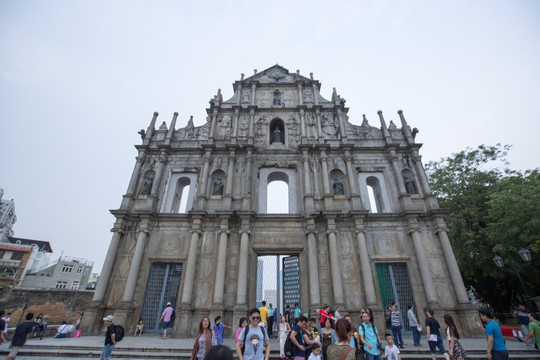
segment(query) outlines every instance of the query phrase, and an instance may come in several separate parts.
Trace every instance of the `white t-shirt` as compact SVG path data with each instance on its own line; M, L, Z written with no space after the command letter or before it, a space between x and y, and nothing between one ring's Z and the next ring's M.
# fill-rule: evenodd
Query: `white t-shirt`
M69 327L67 324L63 324L61 325L60 325L57 331L60 334L67 334Z
M386 345L385 350L385 356L386 356L388 360L398 360L398 354L400 354L400 352L397 346L395 346L395 345L390 348L388 345Z
M319 355L315 355L312 353L311 353L308 359L309 360L321 360L320 353Z

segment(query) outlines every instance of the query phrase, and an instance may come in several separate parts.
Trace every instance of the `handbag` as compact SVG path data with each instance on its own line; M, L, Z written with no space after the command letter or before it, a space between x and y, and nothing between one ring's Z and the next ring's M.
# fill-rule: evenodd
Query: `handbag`
M77 338L81 336L82 331L81 330L77 330L73 333L75 334L72 336Z

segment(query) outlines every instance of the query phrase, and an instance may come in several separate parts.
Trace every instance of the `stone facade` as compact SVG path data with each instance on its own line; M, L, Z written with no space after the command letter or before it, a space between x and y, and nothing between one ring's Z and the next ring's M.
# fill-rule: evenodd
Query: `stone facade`
M226 324L235 324L256 301L257 256L274 254L299 255L301 308L311 314L323 304L337 305L358 324L360 309L367 306L374 310L379 328L383 328L383 302L376 269L378 264L404 263L417 309L430 306L442 317L443 311L456 316L463 335L471 335L474 328L470 319L475 310L470 304L447 234L444 219L446 212L439 209L435 196L431 193L419 154L420 144L415 143L416 129L408 127L402 112L398 111L400 127L384 120L382 112L378 112L380 127L371 126L365 116L356 126L349 119L345 100L334 90L329 101L320 95L320 83L277 65L235 82L233 98L224 101L220 91L211 100L206 124L195 128L191 118L185 127L176 130L177 112L169 125L156 126L158 114L154 114L147 131L141 131L142 140L129 186L119 209L112 211L116 218L110 245L93 301L85 313L82 326L94 334L101 326L101 317L112 312L116 321L132 328L142 314L151 268L156 263L182 263L182 272L176 294L177 320L172 331L175 336L193 336L202 316L222 314ZM276 179L288 183L289 214L267 214L267 185Z

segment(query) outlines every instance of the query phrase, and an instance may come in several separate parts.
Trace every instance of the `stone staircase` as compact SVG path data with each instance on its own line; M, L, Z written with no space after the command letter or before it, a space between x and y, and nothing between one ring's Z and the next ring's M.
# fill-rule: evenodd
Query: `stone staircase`
M36 359L51 360L75 358L80 360L93 359L99 358L102 349L101 346L88 346L64 344L42 344L34 342L26 345L22 348L17 359L21 360L30 359ZM113 352L112 358L117 359L144 359L155 360L176 359L189 360L191 353L191 348L185 346L181 347L170 347L166 348L155 346L130 346L128 347L119 345ZM510 349L510 359L523 360L527 360L540 359L540 352L533 349L522 349ZM401 351L402 359L431 359L428 349L417 348L415 349L405 349ZM468 359L485 359L485 349L467 349ZM279 360L279 351L272 349L270 359L275 360ZM0 355L4 356L8 353L8 349L3 346L0 350ZM444 359L441 355L437 355L439 359ZM155 345L159 345L158 341Z

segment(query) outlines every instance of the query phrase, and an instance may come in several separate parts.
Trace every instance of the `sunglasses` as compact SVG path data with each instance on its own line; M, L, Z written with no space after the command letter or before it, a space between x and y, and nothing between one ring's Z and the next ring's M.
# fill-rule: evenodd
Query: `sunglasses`
M252 320L259 320L262 318L258 317L251 317Z

